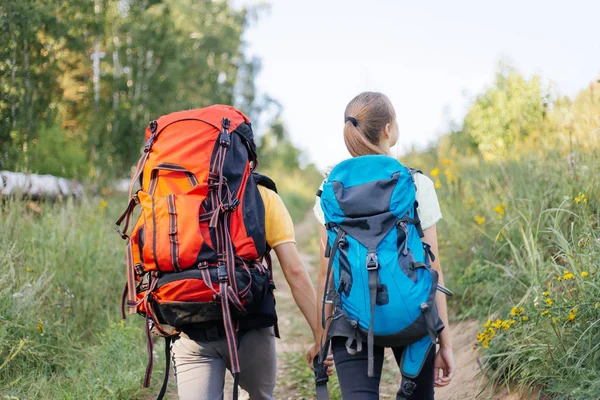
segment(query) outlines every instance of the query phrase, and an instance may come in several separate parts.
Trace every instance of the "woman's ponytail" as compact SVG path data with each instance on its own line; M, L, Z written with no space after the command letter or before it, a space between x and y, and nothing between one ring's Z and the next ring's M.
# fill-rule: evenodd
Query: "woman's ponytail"
M354 126L351 121L346 121L344 128L344 140L347 148L351 155L354 157L370 154L384 154L386 153L375 144L370 142L359 130L358 126Z
M347 149L353 157L372 154L386 154L378 145L380 141L380 137L386 125L395 121L395 112L388 98L384 94L373 92L364 92L355 97L348 105L345 112L344 138Z

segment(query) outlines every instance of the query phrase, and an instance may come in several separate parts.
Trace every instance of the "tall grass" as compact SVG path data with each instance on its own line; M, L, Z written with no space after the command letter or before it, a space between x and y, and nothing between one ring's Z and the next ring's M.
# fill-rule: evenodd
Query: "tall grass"
M596 176L600 169L600 160L595 150L586 150L574 156L555 150L541 154L537 151L523 152L503 161L484 161L465 158L432 160L427 170L436 183L444 218L439 224L440 250L448 285L460 295L450 306L458 315L484 318L478 338L490 384L516 384L526 390L536 389L555 398L586 399L598 398L600 371L600 237L598 233L600 226L600 183Z
M79 205L70 201L54 204L39 204L5 199L0 205L0 318L0 393L10 398L81 399L129 399L142 397L141 383L146 361L141 322L137 317L126 323L121 322L118 301L122 289L125 266L123 244L108 222L114 219L121 202L85 201Z

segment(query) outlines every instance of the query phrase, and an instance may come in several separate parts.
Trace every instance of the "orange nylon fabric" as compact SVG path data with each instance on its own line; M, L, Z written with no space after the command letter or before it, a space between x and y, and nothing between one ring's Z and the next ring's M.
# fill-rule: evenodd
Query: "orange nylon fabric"
M199 279L183 279L168 283L152 292L152 296L154 300L160 303L165 302L200 302L211 303L214 293L214 291L207 286L203 280ZM137 294L138 301L144 297L145 291ZM218 291L219 287L218 284L213 283L213 288ZM143 303L139 306L143 307Z

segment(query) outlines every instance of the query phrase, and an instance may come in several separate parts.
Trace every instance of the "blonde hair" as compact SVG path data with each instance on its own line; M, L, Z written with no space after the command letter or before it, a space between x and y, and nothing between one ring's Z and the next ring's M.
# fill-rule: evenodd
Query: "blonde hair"
M345 122L344 129L344 138L347 149L353 157L372 154L387 154L379 147L378 147L383 130L388 123L395 123L396 116L395 111L388 97L381 93L375 92L363 92L350 101L346 108L344 118Z

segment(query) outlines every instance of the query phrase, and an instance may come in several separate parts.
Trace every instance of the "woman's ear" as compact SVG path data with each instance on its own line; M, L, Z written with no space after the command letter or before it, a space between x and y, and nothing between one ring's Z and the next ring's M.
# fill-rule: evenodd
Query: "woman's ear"
M392 127L390 123L387 123L385 127L384 126L383 134L385 139L390 140L392 137Z

